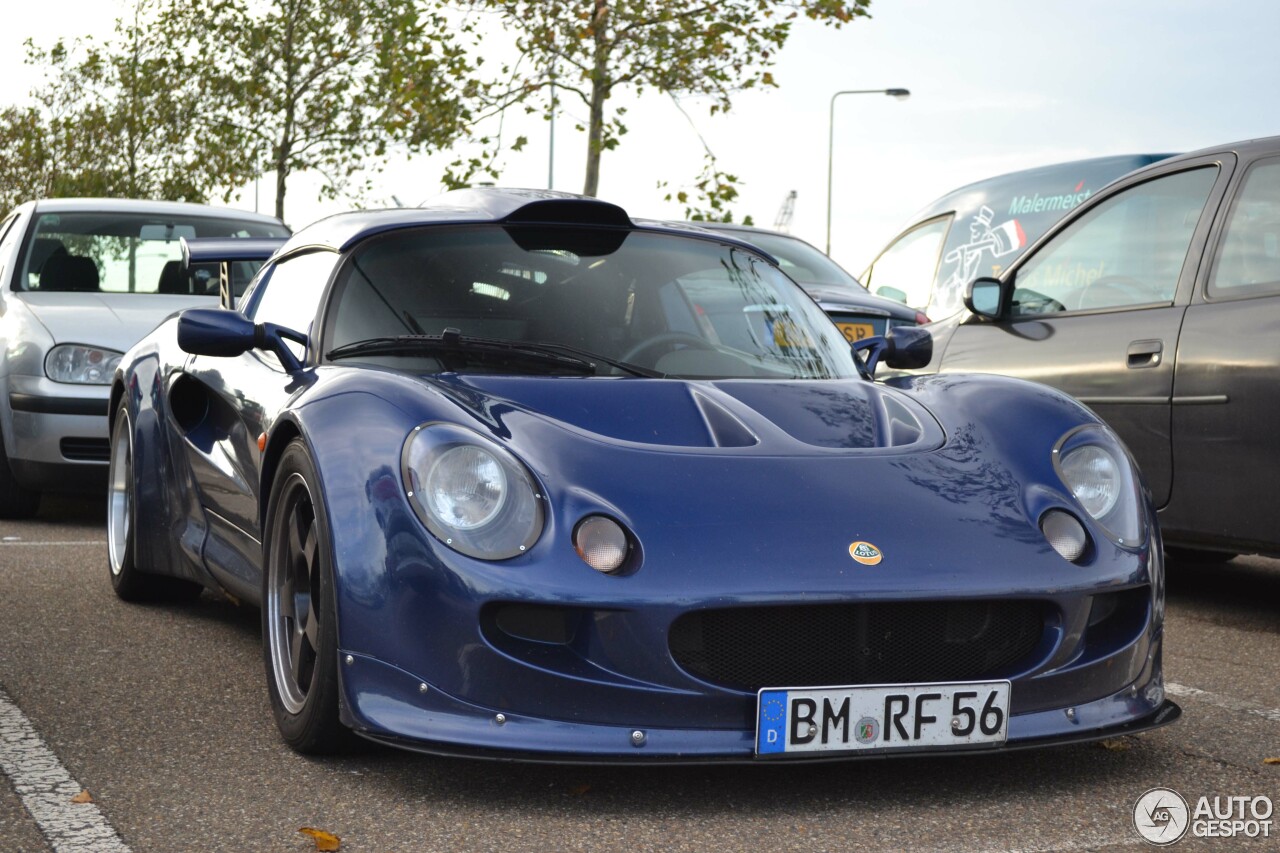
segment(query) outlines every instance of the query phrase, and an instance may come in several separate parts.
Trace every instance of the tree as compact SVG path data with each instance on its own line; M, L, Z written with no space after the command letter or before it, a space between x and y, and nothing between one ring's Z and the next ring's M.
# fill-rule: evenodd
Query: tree
M224 176L224 186L239 187L269 169L276 173L276 216L284 218L287 181L295 173L312 169L323 177L322 193L329 198L349 192L351 178L386 156L390 145L401 145L410 153L446 146L467 129L468 101L479 89L472 76L473 62L463 42L469 27L453 28L433 0L174 0L160 20L155 36L177 46L184 55L201 57L198 99L191 107L201 126L199 142L203 158Z
M583 193L594 196L598 190L601 154L616 147L626 130L621 107L608 116L608 100L621 89L632 88L639 94L650 88L671 95L697 95L711 98L711 114L731 108L733 94L744 89L776 85L769 70L800 15L836 28L868 14L869 0L454 0L466 8L493 12L504 30L514 33L521 62L503 70L512 83L497 103L499 109L525 101L554 87L578 97L588 109L588 144ZM555 103L546 103L547 111L555 110Z
M31 92L32 105L0 111L0 144L7 153L0 167L0 198L9 205L37 197L78 195L203 201L216 180L190 146L188 75L181 57L146 36L148 17L156 11L154 0L137 0L130 18L117 20L113 38L100 45L90 37L69 44L60 40L45 50L28 41L26 63L45 69L45 80Z

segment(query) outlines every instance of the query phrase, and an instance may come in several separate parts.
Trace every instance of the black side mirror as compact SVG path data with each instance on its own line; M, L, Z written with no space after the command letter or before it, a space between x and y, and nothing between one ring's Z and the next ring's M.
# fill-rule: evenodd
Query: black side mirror
M302 369L302 365L285 342L286 338L306 346L307 336L271 323L254 324L251 320L238 312L221 309L204 309L194 308L183 311L179 316L177 330L177 342L180 349L190 354L217 357L235 357L256 348L274 352L287 371L292 372Z
M884 363L890 368L908 370L926 368L932 360L933 348L932 335L928 330L918 326L900 326L889 330L886 336L887 345L883 358Z
M1012 280L1006 282L990 277L978 277L968 284L963 301L966 307L974 314L992 320L1000 320L1008 315L1012 290Z
M928 330L917 326L900 326L889 330L885 336L874 336L852 343L852 349L856 357L860 358L868 378L872 378L881 360L892 369L919 369L928 366L932 358L932 335Z

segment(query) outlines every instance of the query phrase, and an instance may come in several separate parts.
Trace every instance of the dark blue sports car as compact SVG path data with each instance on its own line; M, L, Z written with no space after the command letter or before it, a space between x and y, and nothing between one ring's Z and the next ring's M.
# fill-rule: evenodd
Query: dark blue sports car
M422 208L345 214L320 221L279 246L235 240L190 242L188 264L270 257L242 299L224 286L221 309L191 309L161 325L123 358L111 390L110 579L125 600L185 597L208 587L261 606L265 668L276 720L287 743L305 753L338 749L351 734L422 751L523 759L620 762L806 759L1030 746L1101 738L1165 725L1180 714L1162 690L1163 562L1153 510L1131 458L1112 432L1082 406L1048 388L1008 378L950 375L871 381L877 360L907 368L929 360L929 335L910 327L858 344L856 353L824 313L759 250L730 236L633 220L617 205L544 191L474 190L450 193Z

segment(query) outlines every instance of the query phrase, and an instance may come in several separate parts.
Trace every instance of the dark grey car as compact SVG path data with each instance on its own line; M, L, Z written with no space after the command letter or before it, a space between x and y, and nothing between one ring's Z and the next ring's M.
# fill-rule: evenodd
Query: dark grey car
M936 344L930 371L1000 372L1043 382L1070 393L1095 410L1120 433L1143 470L1157 506L1166 543L1189 554L1280 553L1280 507L1273 494L1280 466L1280 163L1280 136L1196 151L1141 169L1108 186L1062 220L999 278L979 278L970 287L965 310L931 327Z
M925 314L898 301L869 293L859 281L820 250L800 238L767 229L727 223L697 222L692 224L705 229L727 233L758 246L777 260L781 269L807 292L827 313L850 342L886 333L890 327L928 323L928 318Z

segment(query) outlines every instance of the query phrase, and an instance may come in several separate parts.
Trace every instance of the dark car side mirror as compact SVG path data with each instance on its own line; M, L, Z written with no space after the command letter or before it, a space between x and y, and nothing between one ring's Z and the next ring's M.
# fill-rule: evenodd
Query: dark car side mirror
M900 326L889 330L886 336L887 346L883 358L885 364L890 368L907 370L924 368L931 362L933 350L933 341L931 333L927 330L917 326Z
M208 309L195 308L185 310L179 315L177 329L177 342L180 349L189 354L216 357L235 357L256 348L274 352L288 372L300 370L302 365L285 342L286 338L306 346L307 337L295 331L269 323L256 324L239 312L223 309Z
M900 326L889 330L885 336L875 336L852 343L854 354L865 353L861 358L868 374L873 375L881 360L890 368L906 370L924 368L931 362L933 343L931 332L921 327L915 326Z
M995 278L987 277L978 277L968 284L963 301L966 307L974 314L992 320L1003 319L1009 312L1012 281L1007 283Z

